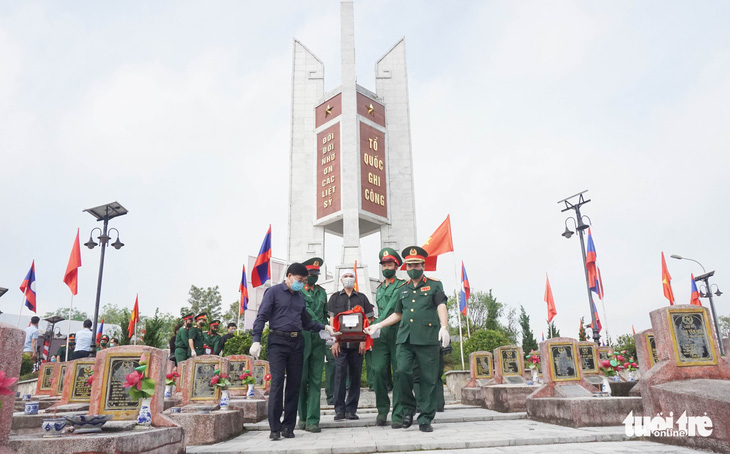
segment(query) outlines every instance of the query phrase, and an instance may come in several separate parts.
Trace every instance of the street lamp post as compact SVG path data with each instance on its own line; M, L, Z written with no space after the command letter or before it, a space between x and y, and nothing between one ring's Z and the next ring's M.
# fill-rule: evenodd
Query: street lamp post
M725 356L724 348L720 334L719 325L712 296L712 288L708 279L714 275L714 271L707 272L702 264L698 261L690 258L684 257L674 254L669 257L680 260L689 260L699 264L703 270L703 274L698 276L694 277L694 281L704 283L705 291L701 296L709 299L712 316L716 331L717 338L721 355ZM722 293L718 288L715 295L719 297Z
M92 240L93 231L99 229L101 234L98 238L101 248L100 261L95 304L90 352L90 356L95 356L96 348L96 337L98 316L105 254L106 246L111 238L108 234L110 229L117 231L117 238L115 242L110 245L118 250L125 245L119 239L119 232L116 228L108 229L108 223L110 219L127 214L129 212L117 202L113 202L108 204L84 210L92 215L99 221L103 221L103 229L96 227L91 231L89 241L83 245L92 250L98 244Z
M568 228L567 223L568 219L573 219L575 223L575 227L579 235L582 255L582 259L589 304L589 311L591 315L592 325L592 338L595 343L600 345L600 332L598 328L594 307L594 303L590 286L588 271L586 265L586 253L583 230L589 228L589 224L583 223L583 217L590 219L586 216L581 215L580 207L586 203L590 202L590 199L585 200L583 194L588 191L586 190L562 200L557 204L565 204L565 208L560 211L563 212L573 209L575 212L575 218L571 217L566 218L565 223L565 230L562 235L568 240L575 233ZM578 202L572 202L569 200L578 197Z

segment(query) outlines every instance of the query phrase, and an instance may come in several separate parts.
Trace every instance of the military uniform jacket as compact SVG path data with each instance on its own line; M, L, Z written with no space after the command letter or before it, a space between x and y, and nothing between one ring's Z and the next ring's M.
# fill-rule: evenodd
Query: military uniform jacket
M189 332L187 328L183 326L179 328L177 334L176 333L175 346L176 348L189 349L188 341L189 337Z
M193 340L193 344L195 351L196 349L196 354L200 354L204 353L203 348L205 341L205 337L204 333L200 329L195 326L190 328L188 335L190 337L188 338Z
M440 281L423 276L416 281L411 279L403 286L399 288L398 296L394 312L403 314L395 344L409 343L413 345L439 345L438 334L440 326L437 310L438 304L445 304L447 299Z
M207 334L206 343L211 349L212 353L210 354L217 354L216 351L220 342L222 341L222 337L217 333L215 335L211 334Z
M400 294L400 288L407 282L396 278L390 278L381 283L376 290L376 303L378 310L378 316L376 322L381 322L394 312L396 304ZM385 282L389 283L386 288Z
M306 301L306 310L311 316L313 320L324 325L328 324L327 303L327 298L326 291L321 286L317 285L310 286L307 284L302 292Z

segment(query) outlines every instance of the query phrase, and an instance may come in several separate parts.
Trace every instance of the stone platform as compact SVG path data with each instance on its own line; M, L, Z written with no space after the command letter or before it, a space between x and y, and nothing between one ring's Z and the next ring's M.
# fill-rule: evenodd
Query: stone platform
M207 413L190 412L176 413L165 413L165 415L181 427L184 430L185 446L202 445L217 443L229 439L242 433L244 429L244 411L233 409L222 411L218 410Z
M484 402L483 406L488 409L506 413L515 412L522 412L526 411L526 404L527 396L534 392L540 385L515 385L503 384L501 385L492 385L482 387L481 396Z
M631 411L636 415L642 414L643 408L641 398L637 397L584 397L566 398L557 397L553 398L533 398L527 399L527 417L544 422L572 427L605 426L620 426L622 422Z
M231 408L241 410L244 415L243 423L255 423L267 419L268 409L268 401L264 399L251 399L231 398L229 404Z

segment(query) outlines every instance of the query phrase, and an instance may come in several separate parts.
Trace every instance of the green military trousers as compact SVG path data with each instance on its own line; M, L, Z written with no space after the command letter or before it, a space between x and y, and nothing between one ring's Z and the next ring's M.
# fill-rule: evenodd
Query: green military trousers
M381 328L380 338L374 339L374 343L371 356L373 379L372 385L375 393L378 419L386 420L391 404L388 393L391 388L393 389L393 414L392 419L394 423L401 422L402 418L401 403L399 397L399 389L397 384L393 384L391 365L393 371L397 371L396 338L398 330L398 325Z
M304 422L306 426L318 426L320 421L320 404L322 373L324 367L325 341L321 339L318 332L302 331L305 343L304 347L302 367L301 389L299 395L298 413L300 423Z
M188 349L180 348L176 348L174 353L178 365L182 362L188 359L189 355L188 353L189 351Z
M439 357L439 367L436 385L436 391L437 411L444 411L445 404L444 387L444 383L442 379L445 366L443 351ZM420 371L418 365L416 364L413 371L414 377L414 392L416 397L416 401L418 401L420 390Z
M418 418L418 424L430 424L435 415L437 406L436 386L439 363L440 349L439 345L413 345L409 343L397 344L396 354L397 370L395 378L395 389L399 390L398 398L402 407L394 412L393 418L401 421L404 415L413 415L417 406L421 409ZM417 363L420 370L420 390L417 403L413 388L413 369Z
M334 402L334 384L336 369L335 358L331 350L331 346L325 345L325 355L326 359L325 368L325 390L327 403L332 406Z

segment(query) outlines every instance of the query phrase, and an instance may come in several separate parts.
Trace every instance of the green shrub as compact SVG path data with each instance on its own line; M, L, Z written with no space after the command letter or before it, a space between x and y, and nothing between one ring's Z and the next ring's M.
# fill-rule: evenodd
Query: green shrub
M498 347L512 344L506 335L500 331L486 329L473 332L471 337L463 341L464 357L465 367L468 367L468 355L476 351L486 351L491 352ZM459 341L453 344L453 351L451 355L451 360L452 364L461 366L461 355Z
M22 357L21 367L19 376L24 376L29 374L33 372L33 368L35 363L31 358L30 354L23 354Z
M253 342L252 334L250 332L244 331L226 341L222 352L223 356L240 355L248 355L251 346Z

